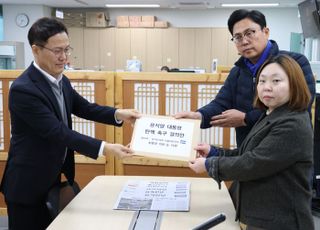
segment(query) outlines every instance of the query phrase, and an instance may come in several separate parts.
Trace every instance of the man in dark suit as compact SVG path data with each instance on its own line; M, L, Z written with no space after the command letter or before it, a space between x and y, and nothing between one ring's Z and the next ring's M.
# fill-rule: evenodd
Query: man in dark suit
M124 110L90 103L76 92L72 87L67 77L62 74L69 55L72 50L70 46L67 29L62 23L54 19L46 18L41 18L34 23L28 32L28 38L34 57L34 61L12 84L9 95L9 107L11 118L11 138L8 159L1 185L1 190L4 194L8 209L9 223L9 228L15 230L24 229L41 230L46 228L50 222L49 214L45 203L48 192L52 187L60 182L62 172L72 186L74 179L74 151L95 159L100 155L113 154L122 157L131 155L131 150L123 145L107 143L76 132L72 130L71 114L85 119L112 125L121 126L123 120L133 122L141 116L136 110Z

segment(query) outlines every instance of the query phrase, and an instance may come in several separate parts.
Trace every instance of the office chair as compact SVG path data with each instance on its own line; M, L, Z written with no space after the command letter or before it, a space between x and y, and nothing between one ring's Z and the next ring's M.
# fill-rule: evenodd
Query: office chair
M46 204L47 207L51 216L52 220L56 218L56 217L65 207L80 191L80 188L78 184L74 181L73 185L69 185L68 181L64 181L50 189L50 190L47 197Z

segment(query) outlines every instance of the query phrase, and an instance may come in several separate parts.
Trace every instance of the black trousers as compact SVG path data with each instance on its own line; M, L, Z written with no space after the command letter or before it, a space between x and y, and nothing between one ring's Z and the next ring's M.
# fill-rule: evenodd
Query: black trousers
M45 230L48 226L50 224L51 220L48 210L45 203L33 206L29 205L19 204L7 202L7 207L9 222L9 229L12 230Z

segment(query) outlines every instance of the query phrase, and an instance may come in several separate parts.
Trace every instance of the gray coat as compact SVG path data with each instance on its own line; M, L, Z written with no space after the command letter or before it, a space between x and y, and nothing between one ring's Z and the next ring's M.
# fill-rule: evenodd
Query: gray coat
M291 112L286 105L276 109L268 116L262 115L243 142L239 149L231 150L219 149L219 157L208 158L206 164L210 175L219 183L223 180L233 180L239 183L238 190L237 217L242 222L252 226L275 230L314 229L313 221L311 211L311 187L310 183L313 155L313 133L308 112Z

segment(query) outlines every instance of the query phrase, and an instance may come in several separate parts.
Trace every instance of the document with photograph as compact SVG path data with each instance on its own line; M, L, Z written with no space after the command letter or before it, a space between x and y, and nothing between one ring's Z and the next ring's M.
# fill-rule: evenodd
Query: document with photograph
M145 156L155 158L159 158L173 160L189 161L196 159L196 152L193 148L200 142L200 120L188 119L177 119L167 116L142 116L141 118L136 120L130 145L133 150L135 155Z
M141 210L164 211L189 211L190 195L190 182L186 181L169 182L167 181L155 181L135 180L131 180L126 183L121 192L113 209L128 210Z

